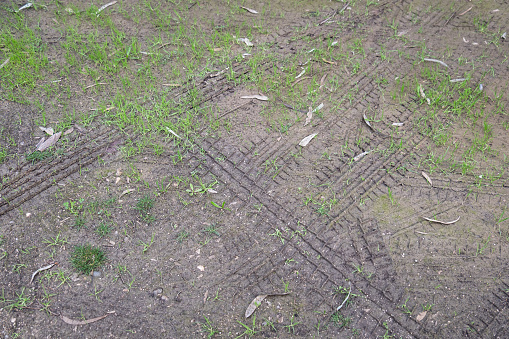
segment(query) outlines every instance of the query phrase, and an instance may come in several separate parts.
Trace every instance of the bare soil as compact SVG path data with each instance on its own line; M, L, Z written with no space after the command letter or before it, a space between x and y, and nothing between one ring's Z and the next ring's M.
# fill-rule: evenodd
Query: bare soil
M509 192L507 180L507 112L503 111L473 120L451 118L440 111L437 118L446 127L450 146L439 145L422 127L436 123L421 120L429 106L416 88L419 83L431 94L432 81L421 80L428 68L455 80L469 73L469 85L483 84L481 112L493 112L507 104L508 42L500 36L507 28L507 2L381 1L369 7L359 1L337 14L347 3L326 1L291 2L282 0L267 2L243 1L237 4L260 11L258 16L245 12L230 19L226 2L192 3L186 16L211 20L197 20L196 29L214 32L223 24L252 26L259 19L271 30L253 32L255 48L262 45L276 57L257 66L261 76L276 82L280 73L291 72L283 59L295 55L294 75L300 74L301 50L310 44L352 46L362 37L364 56L356 60L361 68L322 57L312 59L303 80L294 85L304 90L327 75L327 84L319 89L313 107L325 104L304 127L308 109L242 80L254 74L243 44L235 44L229 52L235 70L211 77L215 70L196 78L192 85L201 95L195 107L212 110L219 129L198 129L193 145L181 152L166 137L155 141L162 148L158 155L148 148L129 158L124 151L135 141L144 139L141 132L99 118L61 138L53 157L35 162L26 159L44 133L40 129L40 110L29 102L22 104L3 97L0 103L0 124L9 155L0 166L0 253L7 253L0 261L0 332L3 338L145 337L151 338L237 338L509 338L509 292L508 264L509 222L504 216ZM67 108L89 114L96 103L118 91L121 85L82 90L84 84L93 84L95 78L78 73L62 82L77 83ZM48 10L27 10L24 19L30 27L38 25L51 60L66 60L53 41L60 35L53 23L55 4L47 3ZM107 254L107 263L93 275L79 274L68 261L74 246L87 243L100 247ZM147 47L160 28L154 20L129 21L113 4L107 15L120 27ZM487 123L492 136L483 147L492 149L467 172L455 166L454 145L460 150L471 146ZM155 200L147 221L134 206L147 194ZM501 30L495 45L474 23L476 18L486 18L489 31ZM251 317L245 320L245 310L256 295L283 294L266 297ZM191 84L167 89L166 98L177 98L191 91ZM104 316L108 317L83 326L64 323L62 316L79 321ZM174 64L155 69L157 79L164 83ZM62 120L57 104L45 117L50 124ZM21 295L29 297L27 305L15 309L7 307ZM34 271L54 261L56 265L30 281ZM243 95L266 94L270 100L240 99ZM302 138L318 133L306 147L298 146ZM102 237L96 230L105 223L112 231ZM448 67L422 60L422 55L445 62ZM423 217L444 221L460 220L449 225L426 221ZM64 205L69 201L77 202L76 215ZM75 215L85 218L85 225L78 230ZM215 191L196 192L202 182ZM420 172L424 171L432 179L432 186ZM361 50L344 50L356 57ZM149 93L144 100L161 100ZM66 241L49 244L57 236ZM374 117L369 127L363 117ZM333 14L331 22L318 24ZM122 6L137 6L127 0Z

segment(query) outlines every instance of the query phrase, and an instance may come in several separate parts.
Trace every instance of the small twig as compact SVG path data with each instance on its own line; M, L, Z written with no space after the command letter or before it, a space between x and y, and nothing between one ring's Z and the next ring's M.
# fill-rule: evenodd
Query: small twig
M113 1L111 2L110 2L102 6L97 10L96 15L99 16L100 12L107 8L108 7L117 3L117 1Z
M349 3L348 3L340 10L333 11L335 12L330 16L324 20L319 23L318 25L321 25L332 19L333 17L339 13L342 13L349 5Z
M291 86L292 87L301 81L306 80L304 79L309 79L312 77L308 76L304 76L306 77L303 77L295 81Z
M455 15L457 12L458 11L454 11L453 13L445 23L444 26L446 26Z
M472 5L470 8L458 15L459 16L461 16L465 14L470 11L473 7Z

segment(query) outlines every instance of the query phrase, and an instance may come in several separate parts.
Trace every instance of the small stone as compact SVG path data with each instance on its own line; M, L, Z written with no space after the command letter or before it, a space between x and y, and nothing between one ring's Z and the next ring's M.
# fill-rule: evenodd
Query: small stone
M27 218L31 216L31 213L26 213L26 216Z
M169 299L167 296L163 295L162 297L161 295L161 300L166 302L170 300Z
M97 271L94 271L93 274L94 277L100 277L101 276L101 272Z
M153 289L152 295L155 299L156 298L162 295L163 291L163 289L162 288L158 288L154 290Z
M204 271L205 267L204 269L204 266L200 265L196 267L201 271Z

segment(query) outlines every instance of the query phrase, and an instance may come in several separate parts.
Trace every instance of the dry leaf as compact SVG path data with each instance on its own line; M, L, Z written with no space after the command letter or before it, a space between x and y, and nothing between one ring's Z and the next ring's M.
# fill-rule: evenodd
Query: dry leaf
M404 123L394 123L391 125L396 126L398 127L403 126Z
M64 132L63 133L64 136L69 134L73 132L74 131L74 127L72 127L70 128Z
M196 267L201 271L204 271L205 267L204 269L204 266L200 265Z
M178 84L174 84L168 83L170 84L162 84L162 86L175 87L179 87L182 85Z
M275 294L260 295L253 299L253 300L248 306L245 313L245 318L247 318L253 314L253 313L256 309L267 296L282 296L290 294L288 293L273 293Z
M253 14L257 14L259 13L255 10L245 7L241 6L241 8Z
M44 144L45 139L46 141L45 137L42 137L39 141L36 146L36 150L43 142Z
M364 121L368 126L369 127L372 129L374 129L370 123L366 115L364 114L366 113L363 113L363 117Z
M327 63L332 65L336 65L336 62L326 60L325 58L322 58L323 61Z
M217 194L217 191L216 191L212 189L210 189L206 190L210 193Z
M256 309L261 303L268 295L260 295L253 299L253 300L249 305L246 310L245 314L245 318L247 318L253 314Z
M60 132L55 134L50 137L37 148L37 150L42 152L43 151L52 146L57 142L60 137L62 133L63 132Z
M50 128L44 128L46 127L39 126L40 129L44 132L51 136L55 133L54 132L53 128L49 127Z
M424 312L419 313L416 318L416 320L420 322L422 320L423 320L427 313L427 311L422 311Z
M28 3L19 8L17 12L21 11L21 10L29 8L33 6L33 5L32 3Z
M102 319L106 318L108 315L109 314L105 314L105 315L95 318L82 321L70 319L65 316L62 315L60 316L63 321L68 324L73 325L84 325L95 322Z
M10 60L10 58L8 58L0 65L0 69L4 67Z
M430 185L433 186L431 178L423 171L421 173L423 177L427 180Z
M312 115L313 111L311 106L310 106L308 111L306 120L305 121L304 126L305 126L311 121L312 117Z
M248 95L246 96L241 96L241 99L255 99L263 101L268 101L268 97L267 97L263 95Z
M366 155L372 152L371 150L369 151L367 151L362 153L358 155L353 158L354 161L358 161Z
M126 194L128 194L136 190L134 189L126 189L128 190L124 190L120 196L119 198Z
M305 75L306 70L303 70L300 74L295 77L295 79L296 79L300 78L304 73Z
M247 46L252 47L250 46L254 46L254 45L248 38L239 38L238 41L244 42Z
M455 223L460 220L460 217L459 217L455 220L447 222L437 220L433 219L425 218L427 217L421 217L424 219L431 222L434 222L442 224L447 225Z
M39 272L50 269L51 268L57 264L56 262L51 264L38 269L32 274L31 278L30 283L32 283L35 277Z
M117 1L113 1L111 2L106 4L102 6L97 10L96 15L98 16L100 13L102 11L108 7L117 3Z
M174 135L175 136L180 139L183 139L178 135L174 132L174 131L167 127L165 127L167 131Z
M318 133L313 133L315 134L312 134L308 136L301 140L301 143L300 141L299 146L305 147Z
M325 80L328 75L327 73L323 75L320 81L320 88L323 87L323 86L325 82Z
M423 90L422 85L419 85L419 89L421 96L421 97L426 99L428 103L429 106L430 104L430 99L426 97L426 96Z

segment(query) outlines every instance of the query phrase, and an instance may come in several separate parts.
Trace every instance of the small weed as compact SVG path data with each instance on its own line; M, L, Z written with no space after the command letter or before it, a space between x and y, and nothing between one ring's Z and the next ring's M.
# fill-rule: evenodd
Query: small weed
M142 253L145 254L154 242L154 238L155 234L153 232L150 240L151 241L147 243L140 241L139 245L142 246L143 246Z
M421 305L424 312L425 311L430 311L434 305L435 304L424 304L426 305Z
M46 151L36 151L32 153L26 154L25 158L26 158L27 161L31 161L32 163L33 164L40 161L47 159L53 156L53 152L49 150L44 150Z
M331 323L340 328L349 327L347 326L351 323L352 319L349 317L344 316L338 312L334 312L336 313L333 313L330 319Z
M100 249L87 244L88 245L84 245L76 246L75 247L70 259L72 266L81 273L88 274L94 270L98 268L104 264L106 260L106 256L104 252Z
M202 231L208 233L212 235L220 236L219 232L218 231L218 227L214 224L212 224L208 226Z
M101 222L99 226L96 228L95 233L101 238L105 236L110 233L111 233L112 229L111 228L107 223L103 222Z
M176 240L177 240L178 243L181 243L188 238L190 234L189 233L185 231L181 231L178 235Z
M140 216L145 222L149 223L155 220L154 216L150 215L150 211L153 207L155 201L154 200L151 196L147 195L146 195L139 200L134 208L135 209L139 211L140 215Z
M225 207L226 202L224 200L221 205L219 205L216 203L212 201L210 203L215 207L222 210L227 210L232 211L229 208Z
M295 326L301 322L294 322L294 316L293 314L290 320L290 324L288 325L282 326L288 329L288 333L293 334L295 333Z
M63 238L60 238L60 232L59 232L56 237L48 239L43 240L43 243L49 244L45 247L49 247L54 246L56 247L59 246L63 246L63 245L68 243L67 239Z
M25 287L22 287L20 293L16 293L16 298L12 300L5 300L5 298L3 298L5 303L11 303L3 307L9 311L16 310L21 310L24 308L29 306L32 301L31 297L26 295L25 292ZM2 297L3 295L3 289L2 291Z
M204 316L204 318L206 322L204 323L200 323L201 327L201 330L204 335L207 335L207 338L211 338L216 334L220 332L213 328L214 327L212 323L208 318Z
M74 225L73 225L78 231L85 226L86 221L84 217L80 216L76 216L74 223Z
M256 315L253 315L253 319L252 328L245 324L240 321L236 321L240 324L246 329L244 332L235 338L236 339L243 337L245 335L251 337L257 333L259 332L257 331L256 330Z
M403 311L406 314L411 315L412 313L412 311L407 307L407 303L409 299L408 297L405 302L405 303L400 306L399 306Z

